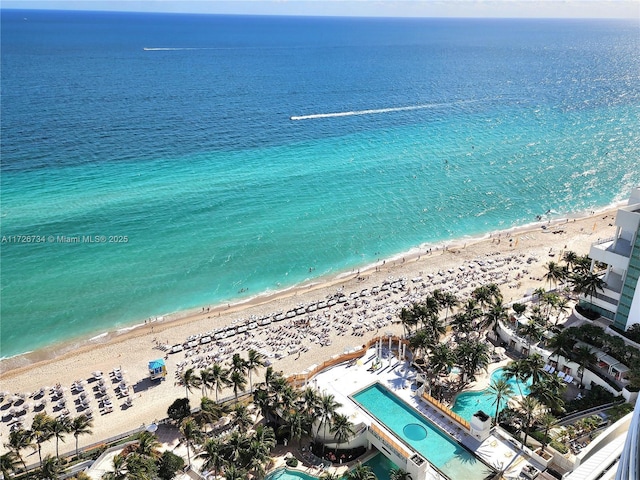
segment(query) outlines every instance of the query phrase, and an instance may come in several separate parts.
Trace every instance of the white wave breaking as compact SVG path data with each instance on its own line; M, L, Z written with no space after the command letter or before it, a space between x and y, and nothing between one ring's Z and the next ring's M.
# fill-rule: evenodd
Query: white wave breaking
M291 116L290 120L294 121L314 119L324 118L345 117L350 116L365 115L380 114L394 112L417 110L441 107L450 104L440 103L435 104L422 104L409 106L374 109L329 113L323 113L295 116Z

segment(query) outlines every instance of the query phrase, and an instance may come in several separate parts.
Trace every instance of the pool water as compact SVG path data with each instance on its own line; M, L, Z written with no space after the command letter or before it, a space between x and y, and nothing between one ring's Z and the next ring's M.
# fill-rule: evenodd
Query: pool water
M390 471L399 467L384 455L379 453L364 463L364 465L371 467L376 476L380 480L390 480Z
M470 421L473 415L479 410L481 410L492 417L494 417L496 412L495 395L490 394L488 388L484 390L475 392L466 392L458 395L452 410L466 420ZM528 385L531 385L531 379L524 383L513 378L508 381L515 395L520 395L520 390L524 396L529 393ZM501 368L496 370L492 373L490 378L492 383L503 376L503 369ZM501 399L500 404L500 412L507 406L508 399Z
M310 475L300 471L290 470L283 468L275 471L266 476L264 480L318 480L318 477Z
M479 460L469 451L435 426L424 417L383 386L377 383L351 396L357 403L405 443L425 457L429 462L440 470L450 479L481 480L492 473L491 469Z
M398 466L379 452L373 457L365 462L364 465L371 467L378 480L390 480L390 470L399 468ZM293 470L289 470L284 467L273 472L265 477L265 480L318 480L318 477L310 475L300 471Z

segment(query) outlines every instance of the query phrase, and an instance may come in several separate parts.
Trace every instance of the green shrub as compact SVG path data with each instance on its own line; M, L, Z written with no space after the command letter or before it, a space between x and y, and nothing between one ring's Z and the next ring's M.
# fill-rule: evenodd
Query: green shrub
M299 462L298 463L298 459L294 457L290 457L286 459L286 465L290 467L297 467Z
M559 452L565 455L568 451L566 445L555 440L551 441L550 446Z

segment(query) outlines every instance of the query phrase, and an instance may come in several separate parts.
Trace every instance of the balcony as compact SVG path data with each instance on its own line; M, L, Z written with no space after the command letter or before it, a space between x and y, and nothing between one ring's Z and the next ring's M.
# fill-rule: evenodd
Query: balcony
M609 265L618 270L626 270L628 266L632 248L632 246L629 241L622 238L608 238L592 245L590 249L589 256L595 260Z

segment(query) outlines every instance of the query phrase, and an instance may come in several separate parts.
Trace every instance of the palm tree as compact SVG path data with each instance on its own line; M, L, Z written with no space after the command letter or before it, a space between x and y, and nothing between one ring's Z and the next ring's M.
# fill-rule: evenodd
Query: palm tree
M233 387L233 391L235 396L236 402L238 398L238 393L245 390L246 384L246 378L243 372L236 370L231 372L230 382Z
M520 328L518 333L523 336L527 339L527 346L530 351L530 347L531 349L531 344L535 341L536 343L540 341L543 331L543 330L540 324L532 319L530 319L529 322Z
M549 281L549 287L551 288L552 283L557 286L558 282L560 282L566 278L567 274L565 267L553 261L551 261L546 264L547 272L544 276L545 280Z
M575 349L574 349L571 355L572 359L579 365L580 385L584 384L583 383L583 379L585 367L588 365L596 363L597 359L594 353L591 352L591 347L584 345L582 345Z
M460 343L456 350L456 355L457 361L462 371L463 384L475 380L475 374L478 370L487 368L489 364L489 348L486 343L466 341Z
M54 419L45 413L37 413L33 419L31 429L31 435L37 446L40 464L42 467L42 460L41 451L42 443L52 438L53 434L51 430L51 425Z
M246 405L242 403L236 403L233 409L235 423L241 433L245 433L253 424L253 420L248 410Z
M371 468L371 467L358 463L354 468L348 471L345 477L346 480L377 480L377 477Z
M429 355L429 363L427 369L429 376L429 388L432 389L433 380L441 374L449 372L453 366L456 358L454 352L451 348L448 343L439 343L432 348Z
M552 349L550 357L556 356L558 360L561 355L568 358L573 349L576 341L572 334L569 330L564 330L548 340L548 347Z
M548 374L543 370L545 363L544 359L539 353L534 353L520 360L523 364L523 375L525 379L531 379L532 384L537 384Z
M405 329L405 336L409 336L413 326L414 328L418 325L418 320L415 316L413 311L404 307L403 307L399 314L399 318L401 323Z
M334 395L330 394L322 394L318 405L317 420L319 421L318 430L322 427L323 429L323 456L325 450L326 428L338 409L342 405L336 401Z
M230 464L238 464L242 458L248 446L248 438L238 431L234 431L227 439L224 445L223 452L224 457Z
M71 420L66 417L58 417L60 418L53 419L50 425L51 433L56 439L56 458L59 458L59 442L61 439L64 443L64 435L70 432L71 424Z
M183 420L180 426L180 431L182 435L186 442L188 461L188 465L191 465L190 458L190 448L194 441L199 441L203 436L201 431L195 421L192 418L188 417Z
M541 412L541 404L537 400L532 397L524 397L519 402L518 406L520 413L520 417L524 423L525 431L525 436L522 442L522 446L524 447L528 438L530 429L537 417Z
M204 459L203 469L212 469L215 477L217 477L219 471L221 470L225 463L224 457L223 453L224 453L225 446L219 438L207 438L203 446L203 451L198 455Z
M201 397L200 410L192 415L192 416L201 428L208 424L212 424L221 418L229 409L223 404L219 404L207 397Z
M294 409L284 415L285 429L288 429L290 442L291 441L296 438L301 442L303 436L310 433L311 427L312 419L302 412L296 409Z
M211 388L215 389L216 397L216 402L218 402L218 394L222 391L224 387L230 385L229 376L229 372L223 366L218 363L214 363L208 370L207 379L210 384Z
M502 301L498 301L490 305L487 311L485 312L478 325L479 330L483 331L491 329L497 339L497 330L500 322L506 322L508 319L508 315L507 310L502 303Z
M59 458L47 455L41 463L41 474L40 478L44 480L57 480L61 473L63 472L64 468Z
M195 372L195 368L189 368L179 375L180 381L185 387L186 394L187 398L188 398L192 388L198 388L201 384L201 380Z
M444 292L439 289L433 290L433 296L438 302L440 306L446 309L445 318L445 326L448 322L448 316L451 309L459 305L459 301L456 295L450 292Z
M567 387L565 382L555 375L545 375L539 383L532 384L529 388L529 395L545 405L554 411L559 412L563 411L564 404L563 395Z
M32 441L32 436L30 431L20 428L10 432L9 437L9 442L5 446L15 453L16 456L22 464L26 471L26 465L21 453L22 450L33 446Z
M332 420L332 424L330 429L330 433L333 433L336 440L338 444L338 446L351 438L354 434L354 426L347 416L342 414L336 413Z
M398 468L396 469L391 469L390 472L390 480L412 480L412 475L402 469Z
M576 293L581 293L590 298L590 303L593 303L593 296L599 291L597 290L604 291L605 282L601 279L599 274L587 271L588 272L574 272L570 279Z
M77 417L74 417L71 421L69 432L73 434L75 438L76 454L76 458L80 457L79 456L78 440L80 435L88 434L92 434L91 428L92 426L92 422L86 415L82 414Z
M0 470L6 480L10 480L12 477L12 473L17 471L19 461L18 458L13 451L10 451L0 456Z
M239 468L232 464L225 467L224 475L226 480L245 480L247 477L245 470L241 468Z
M558 425L558 419L553 416L554 415L548 414L544 414L540 420L540 422L543 427L543 431L544 433L542 441L542 449L541 453L544 453L545 449L549 442L548 434L551 429Z
M207 389L211 388L211 382L210 371L207 367L207 369L201 369L199 374L200 382L201 382L200 386L202 393L203 397L207 397Z
M524 376L527 374L527 368L525 364L521 361L514 361L503 368L503 376L507 379L516 379L517 381L516 385L518 386L519 395L522 396L522 390L520 386L521 383L526 381L528 377Z
M509 400L513 396L514 392L509 382L503 377L502 377L492 381L486 393L495 396L495 400L491 405L495 404L496 406L495 414L493 420L493 426L495 426L498 422L500 412L503 400Z
M252 382L252 373L257 372L259 367L265 366L264 356L255 350L250 348L248 352L248 357L245 364L249 377L250 391L253 391Z
M244 376L247 372L247 364L245 360L236 352L232 357L230 369L230 373L236 372L241 372Z
M453 329L457 335L461 334L465 335L469 333L473 330L472 319L467 312L463 311L458 311L453 317L451 324Z
M141 432L137 435L137 439L138 443L136 447L136 452L140 455L146 457L154 458L158 458L160 455L159 449L161 445L154 433L145 430Z
M103 476L103 480L105 477L109 480L124 480L126 477L126 457L121 454L116 454L112 459L112 464L113 470L108 472Z
M573 271L573 269L578 259L578 255L573 251L566 251L563 256L563 260L566 262L568 269L569 269Z

